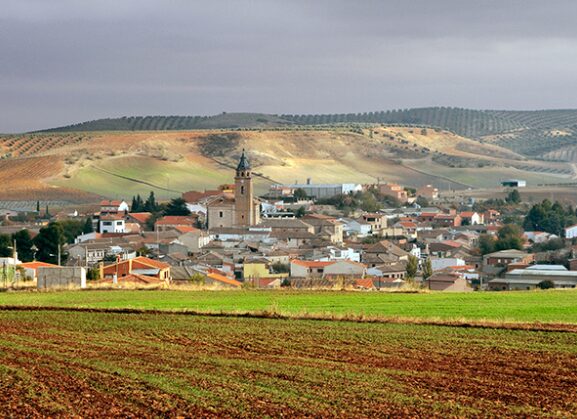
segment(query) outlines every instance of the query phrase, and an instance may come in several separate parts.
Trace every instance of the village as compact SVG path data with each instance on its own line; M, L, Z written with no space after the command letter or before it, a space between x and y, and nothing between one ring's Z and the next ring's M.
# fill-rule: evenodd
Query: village
M574 288L577 284L577 264L572 245L577 234L576 226L557 226L556 234L545 231L519 231L506 224L500 209L503 205L518 212L519 192L510 186L524 187L519 183L506 185L510 193L505 201L490 200L482 204L443 201L437 188L429 184L415 190L391 183L361 184L313 184L309 178L304 184L272 185L267 196L257 197L254 192L251 165L244 150L234 173L234 184L223 185L217 190L190 191L162 206L156 202L153 192L145 201L139 196L133 198L131 204L124 200L103 200L95 214L64 214L41 221L26 222L17 212L4 212L5 221L0 229L4 244L2 284L5 288L34 287L44 289L100 287L125 288L181 286L270 289L278 288L465 291L494 290L528 290L538 288ZM79 231L62 233L62 225L82 226Z

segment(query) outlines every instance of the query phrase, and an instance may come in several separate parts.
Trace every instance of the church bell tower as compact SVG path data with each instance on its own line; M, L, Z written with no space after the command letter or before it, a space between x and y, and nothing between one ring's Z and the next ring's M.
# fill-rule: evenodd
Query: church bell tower
M235 225L241 227L255 225L257 222L254 209L253 188L251 170L250 164L245 154L244 148L236 169L235 184Z

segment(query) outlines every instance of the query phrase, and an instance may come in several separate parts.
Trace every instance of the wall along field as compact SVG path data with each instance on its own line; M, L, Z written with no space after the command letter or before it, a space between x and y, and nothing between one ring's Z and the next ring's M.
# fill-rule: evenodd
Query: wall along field
M440 417L459 416L550 416L567 417L577 413L577 403L574 396L577 385L577 334L571 333L462 328L439 326L193 316L178 314L132 314L73 312L0 311L0 405L23 416L168 416L249 417L292 416L337 417L414 416Z

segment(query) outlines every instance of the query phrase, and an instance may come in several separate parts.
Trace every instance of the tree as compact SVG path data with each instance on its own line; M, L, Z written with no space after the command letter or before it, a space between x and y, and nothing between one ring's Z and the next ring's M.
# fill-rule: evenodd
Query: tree
M88 217L85 221L83 229L83 234L86 234L94 232L93 224L92 222L92 218Z
M541 289L551 289L555 287L554 282L550 280L543 280L537 284L537 287Z
M52 217L52 216L49 211L48 205L46 205L44 217L46 219L51 219Z
M11 249L12 245L12 241L10 236L6 234L0 234L0 257L11 257L13 254L13 249Z
M303 218L306 213L305 207L303 205L296 210L295 215L296 218Z
M135 195L137 196L133 196L132 201L130 212L142 212L144 209L144 204L140 194Z
M173 198L168 204L164 212L164 215L175 216L186 216L191 214L191 213L187 206L186 201L182 198Z
M507 224L500 229L498 233L498 238L495 244L495 250L500 250L513 249L522 250L523 248L524 240L523 235L524 233L521 227L513 224Z
M478 246L481 254L483 255L488 254L494 252L495 248L495 240L491 235L485 234L481 234L478 241Z
M158 211L158 205L156 201L155 195L153 191L151 191L144 205L144 211L153 213Z
M50 222L48 225L40 229L39 234L32 240L38 249L37 254L37 260L44 262L55 264L58 262L58 258L59 246L62 246L65 242L64 230L61 224L57 222ZM64 263L68 255L62 254L61 257L61 262Z
M430 204L428 200L424 197L422 196L418 196L415 202L418 205L422 208L423 207L428 207Z
M39 216L40 213L40 201L37 201L36 206L36 211Z
M428 258L425 263L424 267L423 268L423 279L426 279L432 276L433 272L431 260L432 259Z
M34 251L32 250L33 242L28 230L24 229L17 232L12 235L12 241L16 243L16 247L19 259L24 262L28 262L33 261L34 257Z
M506 198L506 202L512 204L517 204L521 202L521 199L519 191L516 189L512 189L508 194Z
M85 222L79 220L70 219L59 222L59 223L62 228L66 243L74 243L75 239L80 235L83 234L83 230L85 226Z
M407 266L406 268L407 276L409 279L413 279L415 276L417 272L418 268L418 258L413 255L409 255Z
M300 188L298 188L294 191L293 196L296 201L307 199L307 195L304 189Z

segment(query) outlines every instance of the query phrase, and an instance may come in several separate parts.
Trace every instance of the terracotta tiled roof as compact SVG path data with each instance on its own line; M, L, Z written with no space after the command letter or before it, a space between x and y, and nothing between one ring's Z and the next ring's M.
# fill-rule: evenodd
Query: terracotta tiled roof
M35 262L28 262L18 265L24 268L32 269L36 270L40 267L59 267L58 265L37 261L33 261Z
M149 212L141 212L139 213L131 213L128 215L139 222L139 223L144 224L145 224L152 214Z
M238 281L217 273L212 272L207 275L207 277L215 281L220 282L238 287L242 286L241 282Z
M100 202L100 206L115 206L117 207L121 205L122 203L122 201L116 200L103 200Z
M185 233L193 232L194 231L198 231L198 229L194 227L190 226L176 226L175 229L176 230L184 234Z
M157 220L155 224L160 225L190 225L196 223L196 217L192 216L165 216Z

